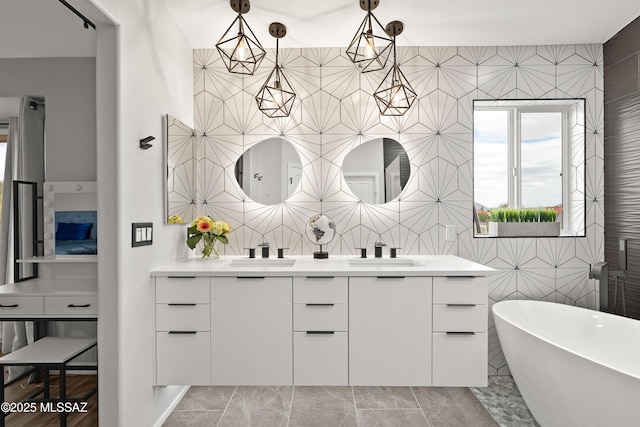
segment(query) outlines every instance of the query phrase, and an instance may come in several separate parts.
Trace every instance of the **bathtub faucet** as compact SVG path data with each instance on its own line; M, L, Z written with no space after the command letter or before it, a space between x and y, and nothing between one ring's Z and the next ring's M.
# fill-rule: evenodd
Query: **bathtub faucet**
M606 262L599 262L591 266L589 273L589 278L598 280L599 282L600 307L600 311L608 311L608 280L609 276L608 263Z

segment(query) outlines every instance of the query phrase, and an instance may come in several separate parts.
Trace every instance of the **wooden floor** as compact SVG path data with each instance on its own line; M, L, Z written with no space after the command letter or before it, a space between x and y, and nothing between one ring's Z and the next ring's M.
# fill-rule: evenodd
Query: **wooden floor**
M59 426L59 414L42 412L38 411L34 413L13 413L6 418L6 427L40 427ZM87 413L70 413L67 418L67 425L70 427L94 427L98 426L98 418L97 395L95 394L88 399L86 409ZM67 375L67 397L79 397L85 395L96 387L97 379L96 375ZM27 383L28 379L26 378L5 389L5 402L19 402L42 386L42 383L37 384ZM58 380L58 375L51 375L51 389L52 397L59 397ZM36 403L38 409L40 408L39 403Z

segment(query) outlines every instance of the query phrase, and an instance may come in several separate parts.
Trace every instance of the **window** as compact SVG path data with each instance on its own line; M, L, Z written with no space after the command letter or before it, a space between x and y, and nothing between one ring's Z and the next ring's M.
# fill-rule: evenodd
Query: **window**
M489 234L489 225L492 211L499 208L524 209L547 209L556 211L556 221L561 223L561 235L584 235L584 99L554 100L474 101L474 231L476 236Z

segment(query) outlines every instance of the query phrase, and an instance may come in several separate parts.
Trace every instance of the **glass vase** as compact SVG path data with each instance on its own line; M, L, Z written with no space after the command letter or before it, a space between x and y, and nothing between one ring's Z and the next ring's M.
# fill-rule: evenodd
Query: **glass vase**
M196 246L196 255L203 260L214 259L218 259L219 255L216 246L218 239L213 236L203 235L202 237Z

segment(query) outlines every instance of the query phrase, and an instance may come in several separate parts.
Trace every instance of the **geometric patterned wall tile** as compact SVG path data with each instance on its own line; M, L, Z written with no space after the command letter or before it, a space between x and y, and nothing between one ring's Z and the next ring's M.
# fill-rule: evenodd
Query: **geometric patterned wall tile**
M498 272L489 277L488 281L489 291L489 298L496 302L508 299L517 292L517 275L515 269L508 268L498 269L493 262L488 264L489 266L498 270Z
M536 46L536 54L547 61L551 64L556 65L560 64L564 62L571 56L576 52L576 45L546 45L544 46Z
M588 278L589 269L586 265L584 268L577 269L573 268L566 268L557 270L556 285L558 294L564 298L571 300L573 305L577 301L585 297L589 294L595 291L595 281Z
M303 120L303 125L307 126L312 133L320 134L325 133L340 125L340 100L324 91L318 90L318 91L301 100Z
M604 228L603 224L596 224L586 227L585 238L578 238L576 242L576 257L588 264L594 264L598 262L604 261Z
M478 93L479 98L482 98L481 92L485 94L487 98L496 99L506 99L515 98L515 91L517 87L517 71L515 63L499 55L495 55L485 61L481 67L478 67L478 89L480 93Z
M548 268L565 268L569 267L578 268L584 267L584 262L576 258L576 239L572 238L565 238L561 239L553 238L537 238L537 256Z
M439 135L452 127L457 123L457 99L453 96L439 89L429 93L419 100L420 122L424 125L432 132Z
M270 119L258 111L254 97L275 64L272 48L254 77L228 74L215 49L194 50L194 126L196 130L197 179L191 191L197 194L196 212L210 212L232 223L234 238L224 253L244 254L243 248L257 245L263 237L273 245L289 247L289 253L307 255L319 249L305 237L305 225L310 215L321 212L335 219L338 235L326 249L333 254L358 254L355 248L381 240L391 247L402 247L401 254L456 254L496 268L499 272L490 278L490 304L505 299L532 298L595 307L599 297L593 281L587 278L588 265L604 259L603 112L602 44L585 45L472 47L404 47L398 49L399 64L419 97L405 117L381 117L372 95L388 70L362 74L349 61L342 48L281 49L281 60L298 96L290 118ZM473 99L550 98L554 97L586 97L586 168L582 154L572 159L576 180L585 180L587 195L585 237L572 238L514 239L474 238L472 229L473 183ZM347 186L341 168L346 155L362 143L384 137L399 141L408 153L411 166L409 180L398 200L380 205L369 205L358 200ZM281 136L295 146L302 163L301 186L283 203L267 206L250 200L235 181L233 167L242 153L258 141ZM489 332L489 365L492 373L509 373L492 320ZM457 239L451 243L444 240L445 225L456 224ZM189 173L173 169L172 177Z
M350 132L358 134L372 133L376 134L376 128L378 131L382 130L380 126L380 116L378 108L370 92L362 90L358 90L343 98L340 103L341 107L340 111L342 124L346 126Z
M556 269L552 268L545 268L543 269L521 269L516 272L517 291L528 299L537 300L544 300L555 293L556 283Z
M487 46L462 46L458 48L458 55L462 58L467 61L472 65L478 66L482 66L486 65L487 61L497 55L497 47Z
M587 104L585 109L586 121L586 153L587 157L597 156L604 159L604 95L602 90L596 89L587 92Z

